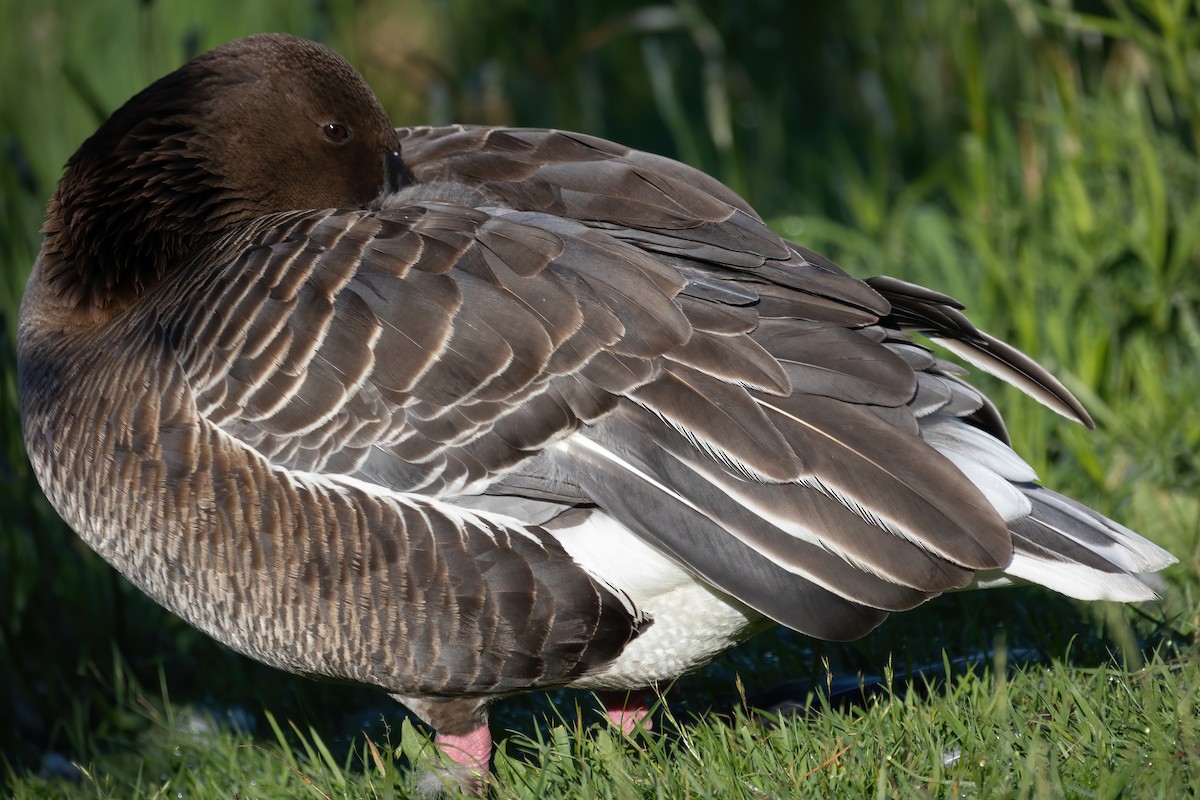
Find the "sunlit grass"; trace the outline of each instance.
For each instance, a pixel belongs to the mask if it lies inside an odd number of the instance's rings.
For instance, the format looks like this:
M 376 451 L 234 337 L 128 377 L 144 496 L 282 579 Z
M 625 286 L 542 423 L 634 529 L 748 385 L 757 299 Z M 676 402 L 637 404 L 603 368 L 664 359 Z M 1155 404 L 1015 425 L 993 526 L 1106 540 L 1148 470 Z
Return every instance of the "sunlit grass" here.
M 657 729 L 625 737 L 607 725 L 562 722 L 534 735 L 512 734 L 503 740 L 495 761 L 494 796 L 505 798 L 588 797 L 615 798 L 673 797 L 740 798 L 808 796 L 849 798 L 934 797 L 1178 797 L 1182 788 L 1200 782 L 1200 718 L 1195 707 L 1200 664 L 1194 655 L 1177 658 L 1152 657 L 1145 667 L 1132 673 L 1110 666 L 1077 669 L 1059 664 L 1009 670 L 987 667 L 936 685 L 929 691 L 890 689 L 868 704 L 845 710 L 816 707 L 808 716 L 766 716 L 738 710 L 724 716 L 678 717 L 659 711 Z M 77 765 L 74 779 L 28 779 L 13 785 L 15 800 L 88 796 L 113 799 L 242 797 L 381 798 L 411 795 L 415 785 L 410 763 L 426 764 L 431 756 L 429 742 L 407 722 L 378 734 L 359 733 L 335 748 L 317 731 L 269 718 L 270 732 L 257 736 L 178 712 L 173 721 L 159 715 L 128 750 Z

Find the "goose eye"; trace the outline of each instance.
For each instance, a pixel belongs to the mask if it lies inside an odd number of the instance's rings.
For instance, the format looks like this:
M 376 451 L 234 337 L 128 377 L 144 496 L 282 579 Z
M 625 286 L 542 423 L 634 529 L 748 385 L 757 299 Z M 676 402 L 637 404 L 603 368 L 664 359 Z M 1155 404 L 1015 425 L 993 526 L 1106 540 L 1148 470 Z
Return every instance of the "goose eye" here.
M 348 127 L 340 123 L 332 122 L 324 125 L 322 129 L 322 133 L 328 141 L 337 144 L 341 144 L 350 140 L 351 136 L 351 132 Z

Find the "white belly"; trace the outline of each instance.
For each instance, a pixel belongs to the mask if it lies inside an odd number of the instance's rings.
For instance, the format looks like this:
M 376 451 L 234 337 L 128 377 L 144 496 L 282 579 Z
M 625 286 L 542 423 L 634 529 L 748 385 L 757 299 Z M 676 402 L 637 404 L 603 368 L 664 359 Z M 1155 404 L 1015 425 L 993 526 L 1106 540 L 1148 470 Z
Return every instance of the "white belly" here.
M 572 686 L 589 689 L 636 689 L 679 676 L 705 664 L 761 627 L 763 617 L 733 598 L 705 584 L 611 518 L 598 511 L 591 511 L 584 518 L 573 520 L 569 526 L 551 530 L 570 555 L 598 579 L 629 599 L 633 611 L 653 623 L 603 670 L 575 681 Z

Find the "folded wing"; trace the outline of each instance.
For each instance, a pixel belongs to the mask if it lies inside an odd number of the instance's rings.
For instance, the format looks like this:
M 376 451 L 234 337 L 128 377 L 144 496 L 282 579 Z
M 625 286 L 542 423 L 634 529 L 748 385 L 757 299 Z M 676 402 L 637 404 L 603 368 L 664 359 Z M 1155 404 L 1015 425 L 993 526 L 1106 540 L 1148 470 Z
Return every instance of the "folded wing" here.
M 742 200 L 713 179 L 682 165 L 575 133 L 452 127 L 401 130 L 404 156 L 417 181 L 377 209 L 287 215 L 270 222 L 210 280 L 174 327 L 204 415 L 283 469 L 351 477 L 386 492 L 422 495 L 467 508 L 522 514 L 531 526 L 575 505 L 596 505 L 704 581 L 778 622 L 823 638 L 852 638 L 868 631 L 886 616 L 1014 564 L 1050 559 L 1123 574 L 1160 568 L 1170 557 L 1123 529 L 1053 499 L 1009 448 L 999 413 L 950 365 L 914 342 L 908 331 L 922 332 L 1011 381 L 1054 409 L 1087 423 L 1086 412 L 1052 376 L 1020 353 L 974 328 L 951 299 L 893 279 L 855 280 L 828 260 L 774 235 Z M 1103 565 L 1075 550 L 1107 554 Z

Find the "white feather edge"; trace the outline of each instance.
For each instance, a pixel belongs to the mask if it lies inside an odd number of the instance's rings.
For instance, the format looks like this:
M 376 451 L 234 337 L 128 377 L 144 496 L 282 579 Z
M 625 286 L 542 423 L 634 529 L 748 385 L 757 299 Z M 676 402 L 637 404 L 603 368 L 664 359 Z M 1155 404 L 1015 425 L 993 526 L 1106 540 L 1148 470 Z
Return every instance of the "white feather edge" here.
M 1042 559 L 1026 553 L 1016 552 L 1010 565 L 1002 571 L 981 572 L 966 589 L 982 589 L 1014 585 L 1019 582 L 1035 583 L 1072 598 L 1087 601 L 1106 600 L 1122 602 L 1141 602 L 1157 600 L 1161 595 L 1151 584 L 1152 576 L 1136 574 L 1107 573 L 1074 563 Z
M 1110 538 L 1109 545 L 1097 546 L 1068 531 L 1048 526 L 1062 536 L 1100 555 L 1131 574 L 1103 572 L 1077 563 L 1045 559 L 1017 550 L 1010 565 L 1003 570 L 978 573 L 968 589 L 1008 586 L 1018 582 L 1035 583 L 1079 600 L 1110 600 L 1124 602 L 1139 602 L 1159 599 L 1159 582 L 1150 574 L 1176 562 L 1171 554 L 1129 529 L 1106 518 L 1106 525 L 1083 514 L 1049 490 L 1043 490 L 1041 500 Z M 1037 479 L 1035 471 L 1009 447 L 983 431 L 944 415 L 935 415 L 921 422 L 921 436 L 958 467 L 1007 521 L 1018 519 L 1033 512 L 1029 496 L 1011 482 L 1029 483 Z
M 1102 523 L 1081 512 L 1070 500 L 1047 490 L 1042 490 L 1036 495 L 1040 500 L 1108 537 L 1108 544 L 1099 546 L 1082 540 L 1070 531 L 1046 525 L 1059 534 L 1099 554 L 1114 564 L 1133 573 L 1152 573 L 1178 562 L 1178 559 L 1169 552 L 1121 524 L 1106 518 Z
M 953 417 L 937 414 L 920 421 L 921 435 L 924 440 L 950 461 L 970 480 L 1006 522 L 1030 515 L 1032 508 L 1030 501 L 1020 489 L 1013 485 L 1014 481 L 1026 482 L 1036 480 L 1036 473 L 1011 448 L 988 434 Z
M 555 447 L 577 447 L 591 452 L 629 473 L 632 477 L 645 482 L 699 514 L 704 514 L 703 510 L 677 492 L 598 443 L 583 436 L 574 436 Z M 824 576 L 815 570 L 806 569 L 799 563 L 783 563 L 772 560 L 780 569 L 803 578 L 839 596 L 844 594 Z M 832 549 L 827 542 L 820 541 L 818 537 L 803 536 L 798 526 L 790 526 L 785 532 L 816 545 L 842 558 L 857 568 L 875 574 L 863 565 L 851 560 L 848 554 Z M 618 588 L 626 589 L 624 578 L 614 582 L 612 574 L 599 576 Z M 764 515 L 761 510 L 742 503 L 744 507 L 769 522 L 774 522 L 773 516 Z M 754 545 L 729 531 L 730 536 L 766 558 Z M 698 478 L 705 478 L 701 473 L 694 472 Z
M 998 359 L 987 357 L 979 351 L 962 342 L 942 337 L 930 336 L 930 340 L 974 366 L 1021 390 L 1026 395 L 1063 417 L 1076 422 L 1081 422 L 1074 411 L 1045 389 L 1039 387 L 1022 373 L 1008 366 Z

